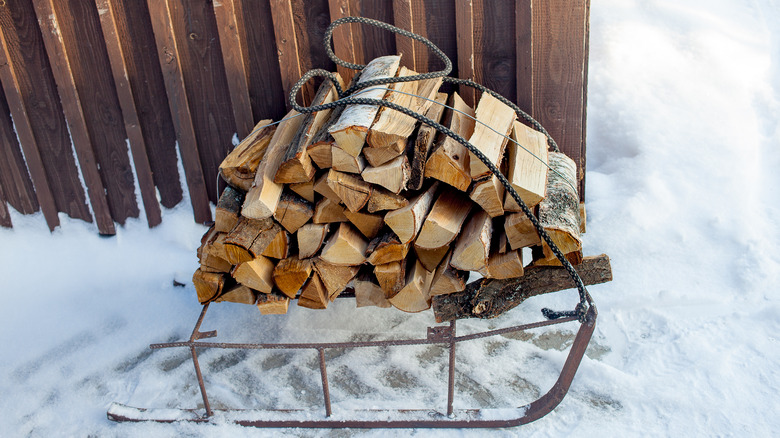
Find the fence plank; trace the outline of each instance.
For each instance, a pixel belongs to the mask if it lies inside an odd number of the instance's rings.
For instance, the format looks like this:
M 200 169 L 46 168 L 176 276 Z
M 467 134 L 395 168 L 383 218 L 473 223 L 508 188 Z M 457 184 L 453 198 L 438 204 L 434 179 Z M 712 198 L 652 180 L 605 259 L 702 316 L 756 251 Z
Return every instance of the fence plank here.
M 517 77 L 516 82 L 517 97 L 516 104 L 526 113 L 531 114 L 533 106 L 533 76 L 532 72 L 533 58 L 532 41 L 533 43 L 531 0 L 523 0 L 515 3 L 515 41 L 516 63 L 516 73 Z
M 246 51 L 243 47 L 244 41 L 239 33 L 238 20 L 236 14 L 239 12 L 235 0 L 222 0 L 213 4 L 222 51 L 223 62 L 225 66 L 234 119 L 236 120 L 236 131 L 239 138 L 243 139 L 249 134 L 254 126 L 247 81 L 248 75 L 245 55 Z
M 132 155 L 148 225 L 153 227 L 161 223 L 161 211 L 157 198 L 150 164 L 147 153 L 147 147 L 140 124 L 126 65 L 124 54 L 118 31 L 119 26 L 117 23 L 123 20 L 124 16 L 117 13 L 116 4 L 112 4 L 107 0 L 96 0 L 95 4 L 99 12 L 102 30 L 117 92 Z
M 4 189 L 4 200 L 22 214 L 31 214 L 39 210 L 39 206 L 35 192 L 13 126 L 8 105 L 4 94 L 0 92 L 0 184 Z
M 514 1 L 508 0 L 474 0 L 474 43 L 475 75 L 477 82 L 497 92 L 511 101 L 516 101 L 516 71 L 515 46 L 513 38 L 507 37 L 515 35 L 515 28 Z
M 91 222 L 92 220 L 73 155 L 71 143 L 52 72 L 44 47 L 41 34 L 32 4 L 28 2 L 8 2 L 0 11 L 0 59 L 0 75 L 19 138 L 41 208 L 49 228 L 53 230 L 59 225 L 58 211 L 65 212 L 71 217 Z
M 330 71 L 335 71 L 336 67 L 327 55 L 323 42 L 326 29 L 330 24 L 330 18 L 328 0 L 304 0 L 300 3 L 303 7 L 303 16 L 305 19 L 305 25 L 303 20 L 300 25 L 304 25 L 308 38 L 308 57 L 310 64 L 302 63 L 306 70 L 316 68 L 320 68 Z
M 419 29 L 419 20 L 414 16 L 412 0 L 393 0 L 393 10 L 394 24 L 396 27 L 416 33 L 421 33 L 421 29 Z M 416 42 L 409 38 L 396 34 L 395 37 L 397 53 L 401 55 L 401 65 L 415 71 L 419 71 L 418 62 L 415 52 L 417 48 Z M 419 2 L 414 2 L 417 7 L 419 14 Z
M 397 53 L 394 34 L 369 25 L 364 25 L 354 24 L 352 28 L 353 40 L 357 58 L 359 59 L 358 64 L 365 64 L 378 57 L 388 55 L 392 55 Z M 393 24 L 393 10 L 391 2 L 387 2 L 367 0 L 350 0 L 350 11 L 353 16 L 359 16 L 378 20 Z
M 472 0 L 456 0 L 455 8 L 456 18 L 456 25 L 458 78 L 469 79 L 476 81 L 475 70 L 474 47 L 474 10 Z M 460 91 L 461 96 L 467 104 L 473 107 L 476 99 L 474 89 L 467 87 L 462 87 Z
M 423 10 L 419 14 L 422 21 L 421 28 L 425 36 L 442 50 L 453 61 L 453 70 L 451 75 L 458 76 L 456 23 L 456 9 L 454 0 L 425 0 L 420 2 L 423 6 Z M 419 46 L 416 52 L 420 60 L 420 70 L 429 72 L 442 69 L 444 64 L 420 43 L 415 43 Z
M 337 57 L 344 61 L 351 63 L 356 63 L 355 46 L 354 48 L 352 28 L 356 25 L 350 24 L 344 24 L 334 30 L 332 40 L 332 47 Z M 347 16 L 351 16 L 349 0 L 329 0 L 329 9 L 331 22 Z M 355 74 L 355 70 L 339 66 L 338 65 L 337 70 L 347 84 L 349 84 Z
M 286 107 L 290 108 L 289 102 L 287 102 L 287 97 L 296 81 L 302 76 L 303 71 L 299 54 L 292 5 L 292 0 L 271 0 L 270 3 L 276 44 L 278 52 L 278 59 L 282 80 L 282 87 L 284 91 Z M 302 91 L 304 94 L 303 101 L 307 101 L 307 92 L 304 87 Z
M 163 75 L 168 98 L 170 111 L 176 131 L 191 202 L 196 222 L 201 223 L 206 223 L 212 220 L 208 194 L 201 164 L 196 136 L 184 83 L 184 74 L 178 45 L 174 32 L 168 1 L 147 0 L 147 5 L 149 10 L 156 42 L 159 60 Z
M 270 5 L 268 1 L 244 0 L 239 0 L 241 13 L 237 15 L 237 20 L 247 42 L 246 46 L 249 71 L 249 87 L 250 99 L 255 123 L 266 118 L 277 120 L 283 117 L 286 112 L 285 105 L 286 98 L 283 90 L 271 15 Z
M 6 204 L 6 200 L 3 188 L 2 182 L 0 180 L 0 227 L 12 228 L 12 222 L 9 211 Z
M 562 0 L 533 0 L 533 30 L 534 34 L 533 51 L 541 56 L 535 56 L 533 69 L 534 83 L 534 100 L 533 115 L 549 132 L 558 144 L 561 150 L 574 160 L 577 165 L 581 199 L 584 199 L 584 161 L 585 155 L 583 137 L 584 99 L 584 86 L 586 63 L 584 42 L 586 33 L 587 7 L 587 0 L 566 1 Z

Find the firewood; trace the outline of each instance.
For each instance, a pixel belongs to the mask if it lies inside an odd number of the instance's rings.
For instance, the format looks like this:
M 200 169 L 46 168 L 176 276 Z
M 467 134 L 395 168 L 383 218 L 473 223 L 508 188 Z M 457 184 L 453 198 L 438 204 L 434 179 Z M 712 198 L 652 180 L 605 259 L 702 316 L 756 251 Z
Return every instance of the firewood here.
M 356 212 L 365 206 L 371 195 L 372 188 L 370 184 L 365 182 L 358 176 L 341 172 L 331 169 L 328 174 L 327 179 L 327 184 L 336 194 L 350 211 Z
M 357 274 L 360 268 L 359 266 L 341 266 L 332 264 L 320 258 L 314 260 L 314 266 L 324 287 L 326 292 L 326 296 L 331 301 L 337 297 L 346 287 L 349 283 Z
M 290 192 L 283 192 L 278 204 L 274 217 L 288 232 L 293 233 L 311 219 L 314 213 L 314 209 L 311 203 L 300 197 Z
M 485 268 L 479 271 L 481 275 L 486 278 L 507 279 L 519 277 L 523 275 L 524 271 L 521 250 L 515 250 L 504 253 L 497 251 L 491 251 L 488 263 Z
M 430 287 L 433 277 L 433 273 L 427 271 L 419 261 L 415 260 L 408 263 L 413 263 L 412 267 L 407 269 L 405 284 L 398 293 L 388 299 L 394 307 L 405 312 L 414 313 L 429 309 L 431 305 Z
M 199 258 L 200 262 L 200 270 L 211 273 L 227 273 L 231 270 L 233 265 L 228 261 L 220 257 L 210 254 L 206 253 L 202 253 L 201 257 Z
M 192 280 L 200 303 L 204 304 L 216 298 L 222 291 L 225 284 L 226 277 L 225 274 L 206 272 L 198 268 L 193 275 Z
M 332 167 L 332 147 L 336 143 L 332 141 L 330 142 L 323 142 L 310 145 L 307 149 L 308 154 L 312 161 L 321 169 L 326 169 Z
M 367 250 L 368 255 L 367 260 L 371 265 L 378 265 L 385 264 L 396 261 L 401 261 L 406 258 L 409 248 L 409 243 L 401 243 L 398 237 L 391 230 L 388 230 L 378 235 L 369 242 Z
M 410 176 L 406 186 L 406 190 L 421 190 L 424 178 L 425 166 L 431 149 L 438 132 L 436 129 L 429 125 L 421 124 L 416 134 L 414 142 L 408 142 L 411 147 L 410 160 Z M 444 113 L 445 106 L 444 105 L 447 99 L 447 93 L 437 93 L 435 97 L 435 101 L 424 114 L 428 118 L 438 123 Z
M 287 313 L 290 300 L 288 297 L 278 294 L 268 294 L 262 293 L 257 295 L 257 307 L 262 315 L 277 314 L 285 314 Z
M 420 231 L 415 241 L 415 247 L 430 249 L 440 248 L 452 242 L 457 236 L 472 207 L 471 201 L 453 188 L 445 188 L 441 195 L 437 198 Z
M 329 301 L 327 293 L 319 275 L 315 271 L 303 287 L 297 302 L 298 306 L 314 309 L 323 309 L 327 308 Z
M 213 227 L 213 232 L 209 231 L 207 241 L 202 245 L 199 252 L 203 255 L 209 255 L 221 258 L 226 260 L 227 256 L 225 246 L 225 241 L 227 237 L 227 233 L 217 232 L 215 227 Z
M 344 208 L 337 203 L 328 198 L 322 198 L 316 205 L 312 219 L 312 223 L 319 224 L 338 222 L 347 222 L 348 220 L 344 213 Z
M 327 262 L 338 265 L 347 266 L 356 266 L 362 264 L 365 260 L 366 251 L 368 243 L 358 231 L 351 225 L 344 223 L 340 223 L 337 231 L 326 243 L 321 252 L 320 258 Z
M 304 199 L 312 203 L 316 202 L 315 201 L 314 188 L 314 180 L 304 182 L 291 184 L 289 185 L 289 189 L 296 193 Z
M 528 218 L 523 212 L 505 215 L 505 219 L 504 230 L 511 249 L 516 249 L 538 245 L 541 245 L 541 240 L 536 229 Z
M 217 237 L 219 233 L 213 224 L 203 235 L 200 242 L 202 244 L 197 248 L 196 253 L 198 258 L 201 258 L 203 248 Z
M 391 307 L 390 303 L 386 298 L 384 292 L 369 270 L 358 275 L 353 282 L 355 292 L 356 308 L 373 306 L 383 308 Z
M 375 167 L 367 167 L 362 171 L 361 175 L 364 181 L 378 185 L 387 189 L 391 192 L 397 194 L 406 187 L 406 184 L 410 175 L 410 169 L 407 157 L 404 155 L 399 155 L 398 157 L 382 165 Z
M 576 189 L 577 180 L 576 175 L 577 170 L 574 161 L 562 153 L 549 152 L 549 164 L 552 171 L 548 172 L 548 179 L 545 199 L 539 204 L 538 215 L 540 223 L 551 238 L 564 254 L 580 251 L 582 247 L 579 233 L 580 225 L 579 196 Z M 551 250 L 545 246 L 545 256 L 549 258 L 553 257 Z
M 266 257 L 260 256 L 254 259 L 235 266 L 231 274 L 237 282 L 246 286 L 264 293 L 271 293 L 273 289 L 273 277 L 274 263 Z
M 430 249 L 421 247 L 416 244 L 414 246 L 415 253 L 418 259 L 423 265 L 425 269 L 433 272 L 450 250 L 450 246 L 446 245 L 438 248 L 434 248 Z
M 469 276 L 468 272 L 459 270 L 452 267 L 450 263 L 452 253 L 450 250 L 440 265 L 436 269 L 432 281 L 430 292 L 431 296 L 448 294 L 463 291 L 466 287 L 467 281 Z
M 324 110 L 306 114 L 301 126 L 295 136 L 286 148 L 283 158 L 274 178 L 274 182 L 288 184 L 308 181 L 313 177 L 315 170 L 307 149 L 317 131 L 326 121 L 331 110 Z M 321 85 L 313 100 L 311 105 L 320 105 L 329 103 L 337 99 L 336 87 L 327 79 Z M 343 90 L 343 83 L 338 75 L 340 85 Z
M 380 214 L 374 214 L 361 211 L 353 212 L 348 210 L 344 210 L 344 214 L 347 218 L 366 238 L 371 239 L 377 235 L 384 225 L 384 217 Z
M 536 206 L 545 196 L 548 170 L 547 165 L 548 161 L 547 138 L 541 133 L 526 126 L 519 122 L 514 121 L 511 138 L 519 144 L 508 142 L 507 147 L 508 151 L 507 155 L 508 165 L 507 179 L 529 208 Z M 504 209 L 508 211 L 519 212 L 520 208 L 514 199 L 507 193 L 504 204 Z
M 469 197 L 475 202 L 492 217 L 502 216 L 504 212 L 503 206 L 505 189 L 496 176 L 492 174 L 482 177 L 481 179 L 475 180 L 469 193 Z
M 490 246 L 492 231 L 492 222 L 488 214 L 482 210 L 478 210 L 470 217 L 455 243 L 453 249 L 453 253 L 450 264 L 457 269 L 468 271 L 477 271 L 483 268 L 487 264 L 489 257 Z
M 421 230 L 424 220 L 432 206 L 439 183 L 434 182 L 429 188 L 410 201 L 408 206 L 388 212 L 385 216 L 385 221 L 390 228 L 396 233 L 404 244 L 413 240 Z
M 586 224 L 587 218 L 585 204 L 584 202 L 581 202 L 579 207 L 580 219 L 580 234 L 585 234 L 586 232 Z
M 366 138 L 368 146 L 376 148 L 386 147 L 399 142 L 406 144 L 406 140 L 413 132 L 416 122 L 414 118 L 387 107 L 381 107 L 375 121 L 371 126 Z M 415 98 L 418 88 L 418 81 L 395 83 L 385 100 L 416 112 L 418 105 Z M 397 77 L 405 77 L 417 75 L 417 73 L 402 66 L 399 70 Z M 437 78 L 440 84 L 442 78 Z
M 245 217 L 241 217 L 234 228 L 228 233 L 225 239 L 225 248 L 227 259 L 231 264 L 236 265 L 242 262 L 250 260 L 264 252 L 266 248 L 276 236 L 281 227 L 270 218 L 259 220 L 250 219 Z
M 317 253 L 323 244 L 329 229 L 329 224 L 323 224 L 309 223 L 299 228 L 296 234 L 297 236 L 298 249 L 300 258 L 307 258 L 311 257 Z
M 246 192 L 250 189 L 254 181 L 257 169 L 277 128 L 276 126 L 266 126 L 273 121 L 269 119 L 258 122 L 253 131 L 236 146 L 225 158 L 219 166 L 219 172 L 223 179 L 230 185 Z
M 311 275 L 313 267 L 311 260 L 307 259 L 299 259 L 296 255 L 282 260 L 276 265 L 272 273 L 273 281 L 277 288 L 288 297 L 295 298 L 298 292 Z
M 571 288 L 573 284 L 569 275 L 563 267 L 528 267 L 522 277 L 504 280 L 483 278 L 469 284 L 463 292 L 437 296 L 432 299 L 435 318 L 438 323 L 469 317 L 490 318 L 498 316 L 515 307 L 528 298 L 539 295 Z M 603 254 L 598 256 L 584 258 L 583 263 L 574 267 L 586 286 L 612 281 L 612 274 L 609 258 Z
M 289 257 L 290 247 L 290 233 L 282 229 L 279 229 L 278 233 L 272 240 L 261 254 L 263 256 L 278 259 L 283 259 Z
M 235 225 L 240 215 L 241 207 L 244 201 L 245 192 L 228 185 L 223 191 L 218 201 L 215 211 L 215 229 L 219 232 L 229 232 Z
M 362 153 L 369 165 L 376 167 L 384 164 L 401 155 L 405 152 L 408 143 L 404 141 L 399 142 L 385 147 L 376 147 L 364 148 Z
M 248 287 L 240 284 L 236 284 L 213 301 L 218 302 L 231 302 L 252 305 L 256 304 L 257 300 L 257 293 Z
M 361 155 L 354 157 L 345 151 L 338 146 L 334 144 L 331 151 L 332 157 L 332 161 L 331 165 L 332 169 L 337 171 L 356 174 L 360 174 L 366 167 L 366 159 Z
M 474 132 L 468 141 L 484 154 L 492 163 L 499 167 L 504 154 L 505 146 L 508 140 L 504 135 L 509 134 L 516 116 L 514 110 L 488 93 L 483 93 L 476 109 L 476 121 Z M 476 180 L 490 172 L 486 165 L 470 152 L 470 176 Z
M 406 261 L 402 260 L 374 266 L 374 273 L 380 286 L 384 293 L 386 298 L 389 299 L 398 294 L 405 284 L 405 279 Z
M 264 219 L 273 216 L 283 189 L 282 185 L 274 182 L 275 175 L 285 155 L 285 149 L 291 142 L 300 128 L 304 118 L 298 116 L 297 112 L 292 110 L 285 116 L 286 120 L 280 123 L 269 144 L 265 155 L 258 168 L 253 185 L 247 193 L 242 210 L 242 216 L 254 219 Z
M 378 211 L 391 210 L 402 208 L 408 205 L 409 203 L 408 199 L 400 195 L 392 193 L 388 190 L 374 185 L 372 188 L 372 194 L 368 201 L 366 208 L 369 213 L 373 213 Z
M 333 203 L 338 204 L 342 202 L 341 198 L 332 190 L 328 184 L 328 170 L 316 178 L 313 186 L 313 190 L 326 198 L 330 199 Z
M 425 166 L 425 177 L 437 179 L 462 191 L 466 191 L 471 184 L 470 157 L 469 152 L 464 146 L 448 136 L 442 136 L 443 140 L 438 144 L 430 154 Z M 449 106 L 453 107 L 456 111 L 448 110 L 445 120 L 445 125 L 455 133 L 466 139 L 470 138 L 474 131 L 475 123 L 474 117 L 475 113 L 473 109 L 463 101 L 457 93 L 453 93 L 450 98 Z
M 359 155 L 365 142 L 366 136 L 379 110 L 377 105 L 353 105 L 346 106 L 338 121 L 328 129 L 336 142 L 343 150 L 355 157 Z M 362 71 L 358 84 L 377 79 L 394 77 L 400 63 L 400 56 L 385 56 L 372 60 Z M 356 92 L 355 97 L 379 99 L 383 99 L 389 87 L 385 85 L 373 87 Z

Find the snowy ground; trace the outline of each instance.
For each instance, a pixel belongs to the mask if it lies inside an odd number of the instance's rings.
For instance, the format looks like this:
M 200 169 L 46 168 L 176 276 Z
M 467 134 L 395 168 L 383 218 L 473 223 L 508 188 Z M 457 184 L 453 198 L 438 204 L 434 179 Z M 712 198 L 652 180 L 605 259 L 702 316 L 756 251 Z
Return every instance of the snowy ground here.
M 568 395 L 552 414 L 520 429 L 495 431 L 496 435 L 562 436 L 772 436 L 778 430 L 777 395 L 780 390 L 779 205 L 780 167 L 780 3 L 776 0 L 592 0 L 589 95 L 586 254 L 610 254 L 615 281 L 590 288 L 600 312 L 595 336 Z M 276 433 L 230 426 L 115 424 L 105 418 L 111 401 L 146 407 L 196 407 L 200 401 L 186 350 L 149 351 L 148 344 L 187 338 L 199 311 L 189 279 L 196 266 L 194 253 L 204 228 L 194 225 L 186 204 L 166 213 L 162 227 L 149 231 L 142 220 L 131 221 L 112 238 L 99 238 L 93 226 L 62 217 L 63 226 L 50 235 L 41 216 L 13 215 L 14 230 L 0 230 L 0 273 L 3 299 L 0 320 L 0 436 L 261 436 Z M 573 326 L 515 336 L 465 344 L 459 349 L 456 408 L 513 406 L 530 401 L 551 386 L 565 357 Z M 445 351 L 431 346 L 406 349 L 328 352 L 334 411 L 369 405 L 445 409 Z M 377 339 L 392 336 L 423 336 L 433 317 L 379 309 L 353 309 L 350 300 L 342 300 L 324 313 L 295 308 L 285 317 L 260 317 L 252 307 L 227 304 L 216 305 L 202 328 L 219 330 L 221 340 Z M 316 355 L 306 352 L 208 353 L 200 355 L 215 407 L 308 407 L 321 411 Z M 461 322 L 459 330 L 479 330 L 538 319 L 540 307 L 570 308 L 574 292 L 555 297 L 538 297 L 494 322 Z M 287 436 L 396 436 L 398 431 L 284 431 Z M 433 431 L 434 436 L 476 436 L 480 431 Z M 189 285 L 174 288 L 174 279 Z

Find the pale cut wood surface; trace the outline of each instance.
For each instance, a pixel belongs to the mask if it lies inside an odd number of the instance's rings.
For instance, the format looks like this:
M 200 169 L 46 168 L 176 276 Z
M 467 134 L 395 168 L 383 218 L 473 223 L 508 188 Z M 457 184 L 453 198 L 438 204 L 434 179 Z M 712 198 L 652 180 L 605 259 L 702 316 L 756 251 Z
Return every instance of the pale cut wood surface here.
M 261 256 L 251 260 L 240 264 L 235 267 L 232 273 L 233 278 L 240 283 L 253 289 L 266 293 L 271 293 L 273 288 L 273 275 L 274 265 L 272 261 L 265 257 Z
M 491 219 L 487 213 L 481 210 L 477 210 L 468 220 L 466 225 L 454 245 L 453 254 L 450 264 L 457 269 L 468 271 L 478 271 L 486 266 L 489 256 L 490 245 L 492 233 L 492 223 Z
M 367 182 L 381 186 L 393 193 L 398 194 L 405 188 L 410 176 L 410 168 L 408 160 L 405 155 L 401 155 L 382 165 L 375 167 L 366 167 L 361 174 L 362 178 Z
M 407 270 L 404 286 L 397 294 L 389 298 L 390 303 L 395 307 L 400 310 L 411 313 L 417 313 L 429 309 L 431 305 L 430 289 L 433 273 L 426 270 L 419 261 L 415 261 L 413 267 Z
M 346 173 L 339 172 L 333 169 L 328 172 L 327 182 L 328 186 L 332 189 L 350 211 L 356 212 L 365 206 L 372 192 L 371 185 L 363 180 L 358 176 Z
M 488 93 L 483 93 L 476 110 L 476 122 L 473 134 L 469 137 L 468 141 L 484 154 L 496 167 L 500 166 L 507 139 L 503 136 L 509 134 L 516 116 L 515 111 Z M 487 166 L 470 153 L 470 169 L 472 178 L 478 178 L 490 172 Z
M 365 262 L 366 258 L 365 256 L 368 243 L 362 235 L 351 225 L 344 223 L 340 223 L 337 231 L 327 242 L 323 248 L 321 253 L 320 258 L 325 261 L 332 264 L 346 266 L 357 266 Z
M 438 183 L 433 183 L 429 188 L 410 201 L 408 206 L 388 212 L 385 216 L 385 221 L 388 225 L 404 243 L 412 241 L 417 235 L 422 227 L 424 220 L 431 208 L 438 188 Z
M 432 249 L 439 248 L 448 244 L 455 239 L 472 208 L 472 202 L 461 193 L 451 188 L 446 188 L 436 200 L 430 212 L 427 216 L 420 232 L 415 241 L 415 246 L 427 249 Z
M 512 186 L 518 193 L 528 207 L 534 207 L 545 197 L 548 169 L 547 164 L 548 160 L 547 139 L 543 134 L 526 126 L 519 122 L 514 121 L 511 138 L 519 144 L 509 141 L 507 147 L 508 170 L 507 177 Z M 513 198 L 507 193 L 504 205 L 505 210 L 516 212 L 521 210 Z
M 428 178 L 434 178 L 452 186 L 462 191 L 467 191 L 471 183 L 470 158 L 468 150 L 462 145 L 448 136 L 442 136 L 443 140 L 432 151 L 426 162 L 424 176 Z M 475 122 L 474 118 L 475 114 L 474 110 L 464 102 L 456 92 L 450 96 L 449 105 L 458 111 L 448 110 L 444 124 L 457 134 L 466 139 L 470 138 L 474 131 Z

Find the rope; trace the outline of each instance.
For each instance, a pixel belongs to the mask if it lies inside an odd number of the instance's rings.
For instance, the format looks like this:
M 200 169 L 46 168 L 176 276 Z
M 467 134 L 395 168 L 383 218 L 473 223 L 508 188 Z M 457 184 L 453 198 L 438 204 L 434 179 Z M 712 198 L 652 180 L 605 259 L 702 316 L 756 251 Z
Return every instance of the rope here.
M 424 37 L 380 21 L 361 17 L 345 17 L 332 22 L 325 32 L 324 41 L 326 51 L 330 59 L 339 66 L 355 70 L 362 70 L 366 66 L 347 62 L 337 57 L 332 48 L 332 34 L 334 29 L 343 24 L 356 23 L 369 25 L 417 40 L 423 44 L 445 64 L 442 70 L 403 77 L 395 77 L 364 81 L 351 86 L 346 90 L 342 90 L 335 75 L 328 71 L 321 69 L 310 70 L 301 77 L 291 89 L 289 99 L 291 107 L 300 113 L 310 113 L 353 104 L 382 106 L 397 111 L 433 128 L 461 144 L 482 162 L 497 178 L 531 222 L 541 238 L 548 246 L 567 272 L 578 291 L 579 302 L 573 311 L 556 312 L 546 308 L 541 311 L 546 318 L 553 319 L 568 316 L 577 316 L 582 323 L 588 308 L 593 302 L 582 280 L 572 265 L 541 225 L 536 217 L 498 168 L 478 149 L 464 138 L 437 122 L 398 104 L 384 100 L 353 96 L 356 91 L 373 86 L 430 79 L 442 77 L 444 82 L 460 86 L 467 86 L 489 94 L 514 110 L 519 118 L 546 136 L 550 150 L 559 153 L 559 146 L 541 124 L 510 101 L 496 92 L 470 80 L 448 77 L 452 69 L 452 62 L 437 46 Z M 304 107 L 297 103 L 296 97 L 301 87 L 314 77 L 324 77 L 332 83 L 338 92 L 339 99 L 329 103 Z

